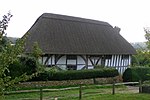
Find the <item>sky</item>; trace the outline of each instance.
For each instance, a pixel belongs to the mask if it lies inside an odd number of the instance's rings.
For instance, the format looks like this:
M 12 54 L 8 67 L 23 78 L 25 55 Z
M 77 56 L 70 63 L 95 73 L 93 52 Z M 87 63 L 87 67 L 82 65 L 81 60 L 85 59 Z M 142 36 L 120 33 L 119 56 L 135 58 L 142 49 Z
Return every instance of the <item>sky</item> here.
M 0 0 L 0 5 L 1 3 L 0 10 L 0 19 L 1 21 L 3 15 L 7 14 L 10 11 L 13 16 L 10 21 L 6 32 L 7 36 L 16 37 L 22 37 L 29 29 L 34 23 L 37 19 L 38 17 L 44 13 L 50 13 L 66 15 L 85 18 L 91 19 L 108 22 L 110 24 L 114 27 L 115 26 L 117 26 L 121 28 L 120 34 L 129 42 L 142 42 L 146 41 L 144 37 L 145 33 L 144 31 L 144 27 L 150 27 L 150 0 Z

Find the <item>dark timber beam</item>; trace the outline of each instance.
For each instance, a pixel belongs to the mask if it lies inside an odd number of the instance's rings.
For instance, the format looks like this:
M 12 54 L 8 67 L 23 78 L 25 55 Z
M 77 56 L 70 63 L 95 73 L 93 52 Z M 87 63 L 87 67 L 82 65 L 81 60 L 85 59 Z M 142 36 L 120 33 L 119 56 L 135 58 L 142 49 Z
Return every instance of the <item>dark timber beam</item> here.
M 59 59 L 63 56 L 65 55 L 55 55 L 55 65 L 56 65 Z
M 88 69 L 88 56 L 86 54 L 85 57 L 82 55 L 79 56 L 85 61 L 85 68 Z
M 88 56 L 86 54 L 86 63 L 85 61 L 86 65 L 86 69 L 88 69 Z
M 101 58 L 101 56 L 100 56 L 97 61 L 96 64 L 97 65 Z
M 92 60 L 90 56 L 89 59 L 93 66 L 94 66 L 94 62 Z
M 52 55 L 48 55 L 46 61 L 45 59 L 44 65 L 46 65 L 46 64 L 50 58 L 51 56 L 52 58 Z

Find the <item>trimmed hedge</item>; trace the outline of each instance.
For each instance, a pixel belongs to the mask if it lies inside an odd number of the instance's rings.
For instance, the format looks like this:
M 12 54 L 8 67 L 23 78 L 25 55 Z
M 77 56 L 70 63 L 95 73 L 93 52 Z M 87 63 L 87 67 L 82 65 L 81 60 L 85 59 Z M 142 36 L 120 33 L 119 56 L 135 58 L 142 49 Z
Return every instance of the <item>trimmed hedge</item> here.
M 123 81 L 126 82 L 133 82 L 141 80 L 143 81 L 148 80 L 150 80 L 150 76 L 147 75 L 150 74 L 150 67 L 134 67 L 132 68 L 127 68 L 123 74 Z
M 104 68 L 100 69 L 96 69 L 80 70 L 71 70 L 67 71 L 51 72 L 45 71 L 44 73 L 40 73 L 38 76 L 38 77 L 33 78 L 32 81 L 50 81 L 54 80 L 52 81 L 57 80 L 57 81 L 66 80 L 75 80 L 84 79 L 97 78 L 101 78 L 114 77 L 119 75 L 118 71 L 116 69 L 110 68 Z

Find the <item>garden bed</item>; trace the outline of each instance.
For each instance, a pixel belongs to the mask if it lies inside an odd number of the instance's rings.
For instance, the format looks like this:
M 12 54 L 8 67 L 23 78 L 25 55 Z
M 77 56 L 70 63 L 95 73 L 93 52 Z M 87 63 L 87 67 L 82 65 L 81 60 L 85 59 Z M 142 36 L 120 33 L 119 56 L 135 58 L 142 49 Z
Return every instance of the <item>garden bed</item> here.
M 83 79 L 81 80 L 73 80 L 59 81 L 44 81 L 30 82 L 25 82 L 15 85 L 19 88 L 20 87 L 37 87 L 42 86 L 43 87 L 52 86 L 56 87 L 54 86 L 72 86 L 82 84 L 88 84 L 86 85 L 90 84 L 94 84 L 94 83 L 93 79 Z M 112 84 L 113 83 L 113 79 L 111 78 L 97 78 L 95 79 L 97 84 Z M 116 82 L 122 82 L 121 78 L 119 77 L 121 76 L 116 76 L 118 77 L 115 77 Z

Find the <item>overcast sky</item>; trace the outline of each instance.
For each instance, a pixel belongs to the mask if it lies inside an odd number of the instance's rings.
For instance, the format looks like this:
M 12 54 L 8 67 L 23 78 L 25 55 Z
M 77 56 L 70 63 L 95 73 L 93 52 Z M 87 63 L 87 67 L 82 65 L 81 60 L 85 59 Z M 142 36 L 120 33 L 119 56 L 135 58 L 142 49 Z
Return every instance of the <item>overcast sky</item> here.
M 7 36 L 18 37 L 22 37 L 29 29 L 34 23 L 39 16 L 43 13 L 51 13 L 60 14 L 79 17 L 98 20 L 100 21 L 104 21 L 110 23 L 113 27 L 117 26 L 121 28 L 121 32 L 120 33 L 127 41 L 132 42 L 141 42 L 145 41 L 144 35 L 145 33 L 143 30 L 144 27 L 150 27 L 150 0 L 0 0 L 0 5 L 1 3 L 0 10 L 0 18 L 10 10 L 13 16 L 8 26 L 7 32 Z

